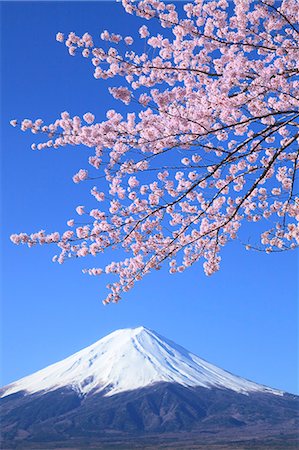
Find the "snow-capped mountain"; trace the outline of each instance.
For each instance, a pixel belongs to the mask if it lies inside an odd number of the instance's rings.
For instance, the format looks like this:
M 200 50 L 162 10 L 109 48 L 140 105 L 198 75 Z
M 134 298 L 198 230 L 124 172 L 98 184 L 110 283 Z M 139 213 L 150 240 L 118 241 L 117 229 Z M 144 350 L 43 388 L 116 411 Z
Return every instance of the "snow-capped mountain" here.
M 198 386 L 208 388 L 214 387 L 227 389 L 246 394 L 250 392 L 268 392 L 281 396 L 283 392 L 260 385 L 231 374 L 207 362 L 174 343 L 154 332 L 143 327 L 138 328 L 117 330 L 90 346 L 61 361 L 9 385 L 1 391 L 1 398 L 20 391 L 34 393 L 41 391 L 50 391 L 67 386 L 83 394 L 105 391 L 105 396 L 110 396 L 120 392 L 129 391 L 148 386 L 160 382 L 169 382 L 191 387 Z
M 1 448 L 32 449 L 85 448 L 115 448 L 119 449 L 146 448 L 159 449 L 208 448 L 211 443 L 223 442 L 228 445 L 222 448 L 236 448 L 233 443 L 239 439 L 250 443 L 252 438 L 259 439 L 258 446 L 249 448 L 265 449 L 263 440 L 268 439 L 279 448 L 286 448 L 284 444 L 298 442 L 298 397 L 293 395 L 257 384 L 234 375 L 209 363 L 156 333 L 143 327 L 115 331 L 92 345 L 61 361 L 0 389 L 1 427 Z

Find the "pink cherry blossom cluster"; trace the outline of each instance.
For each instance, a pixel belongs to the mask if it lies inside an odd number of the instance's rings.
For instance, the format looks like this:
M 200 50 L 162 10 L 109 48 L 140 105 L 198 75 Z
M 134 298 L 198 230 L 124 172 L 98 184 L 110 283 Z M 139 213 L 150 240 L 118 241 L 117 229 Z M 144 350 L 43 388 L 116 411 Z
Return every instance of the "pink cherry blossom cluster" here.
M 88 171 L 84 169 L 80 169 L 73 177 L 73 181 L 76 183 L 80 183 L 78 182 L 83 181 L 87 179 L 88 179 Z
M 126 104 L 128 105 L 130 103 L 131 97 L 131 93 L 127 87 L 117 87 L 112 88 L 109 88 L 109 91 L 115 99 L 118 99 L 122 101 Z
M 83 145 L 95 151 L 88 158 L 91 170 L 81 169 L 72 177 L 75 183 L 98 178 L 101 187 L 94 186 L 90 192 L 98 207 L 92 208 L 78 206 L 75 211 L 85 219 L 83 224 L 71 219 L 66 223 L 70 228 L 61 234 L 41 232 L 29 235 L 22 233 L 10 237 L 15 244 L 57 243 L 61 253 L 53 259 L 61 263 L 70 257 L 96 256 L 109 248 L 121 250 L 130 255 L 117 262 L 113 261 L 105 267 L 83 270 L 90 275 L 111 274 L 117 276 L 117 281 L 108 285 L 110 292 L 103 303 L 116 302 L 144 276 L 168 261 L 170 273 L 180 273 L 202 259 L 206 275 L 211 275 L 220 269 L 220 249 L 232 239 L 237 239 L 240 227 L 245 221 L 252 225 L 259 221 L 260 244 L 245 247 L 263 249 L 268 253 L 295 248 L 299 246 L 299 198 L 297 194 L 299 158 L 298 146 L 299 138 L 299 34 L 298 27 L 299 3 L 293 0 L 273 1 L 234 0 L 233 9 L 226 0 L 204 1 L 184 4 L 184 13 L 178 13 L 175 5 L 154 0 L 123 0 L 122 4 L 127 12 L 149 21 L 149 26 L 142 25 L 139 30 L 140 37 L 146 41 L 146 51 L 138 53 L 125 45 L 133 45 L 133 39 L 104 31 L 100 37 L 104 47 L 96 47 L 93 39 L 87 32 L 81 37 L 72 32 L 65 38 L 62 33 L 57 33 L 57 40 L 65 44 L 73 56 L 78 48 L 83 56 L 91 59 L 95 79 L 122 78 L 122 85 L 109 88 L 111 95 L 134 108 L 133 112 L 121 114 L 114 110 L 108 110 L 104 121 L 96 122 L 93 113 L 86 113 L 82 119 L 65 112 L 51 124 L 44 126 L 42 120 L 11 121 L 12 126 L 47 136 L 47 140 L 32 145 L 33 149 L 59 148 L 68 145 Z M 150 34 L 150 22 L 153 18 L 161 24 L 161 33 Z

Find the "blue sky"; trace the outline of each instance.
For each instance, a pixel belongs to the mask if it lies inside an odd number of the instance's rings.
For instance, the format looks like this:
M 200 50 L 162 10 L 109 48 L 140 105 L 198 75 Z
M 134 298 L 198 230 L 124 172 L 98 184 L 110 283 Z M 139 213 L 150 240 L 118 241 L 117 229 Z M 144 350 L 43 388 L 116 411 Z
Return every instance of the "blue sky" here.
M 92 343 L 115 329 L 144 325 L 177 342 L 207 360 L 236 374 L 270 386 L 298 393 L 296 370 L 298 324 L 297 297 L 298 259 L 294 252 L 271 255 L 248 252 L 235 241 L 223 250 L 221 271 L 209 278 L 204 275 L 200 264 L 181 274 L 170 276 L 166 268 L 147 277 L 117 305 L 103 306 L 100 300 L 104 297 L 105 279 L 98 279 L 82 274 L 81 269 L 89 265 L 84 260 L 72 261 L 61 266 L 50 262 L 57 249 L 49 247 L 16 247 L 8 240 L 11 233 L 36 231 L 43 229 L 50 231 L 63 230 L 67 219 L 73 216 L 75 206 L 84 203 L 90 186 L 72 183 L 72 175 L 87 165 L 88 149 L 75 147 L 33 153 L 30 147 L 35 137 L 8 126 L 9 120 L 42 117 L 46 122 L 54 120 L 64 110 L 80 115 L 88 111 L 94 112 L 98 120 L 104 119 L 105 111 L 111 107 L 111 97 L 107 95 L 107 84 L 93 78 L 91 64 L 81 57 L 70 58 L 64 46 L 55 41 L 56 31 L 83 33 L 88 31 L 96 37 L 104 29 L 123 34 L 134 34 L 142 22 L 124 13 L 120 4 L 109 2 L 1 2 L 2 111 L 2 187 L 2 306 L 1 313 L 2 385 L 6 384 L 59 360 Z M 250 236 L 253 230 L 249 229 L 243 232 Z

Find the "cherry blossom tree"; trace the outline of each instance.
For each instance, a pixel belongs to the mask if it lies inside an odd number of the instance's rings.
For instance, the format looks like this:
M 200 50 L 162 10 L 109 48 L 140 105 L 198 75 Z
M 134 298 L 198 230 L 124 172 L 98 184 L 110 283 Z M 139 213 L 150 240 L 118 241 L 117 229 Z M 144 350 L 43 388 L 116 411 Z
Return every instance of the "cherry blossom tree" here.
M 139 31 L 144 49 L 141 53 L 131 36 L 122 36 L 105 31 L 99 36 L 103 43 L 99 47 L 91 35 L 77 36 L 73 31 L 66 37 L 59 31 L 57 41 L 65 43 L 71 56 L 79 53 L 92 62 L 95 78 L 103 80 L 115 78 L 115 86 L 109 89 L 112 96 L 122 102 L 122 114 L 112 109 L 107 112 L 105 120 L 96 123 L 94 114 L 88 112 L 82 118 L 63 112 L 60 118 L 45 126 L 42 120 L 11 121 L 13 125 L 41 136 L 41 142 L 32 145 L 32 149 L 42 150 L 72 145 L 83 145 L 90 148 L 89 169 L 82 168 L 72 177 L 75 183 L 92 182 L 93 209 L 78 205 L 76 212 L 80 220 L 69 219 L 67 231 L 47 234 L 44 230 L 31 234 L 13 234 L 10 239 L 16 244 L 57 244 L 60 253 L 52 259 L 62 264 L 69 257 L 96 256 L 109 248 L 118 250 L 117 255 L 125 255 L 120 261 L 113 261 L 104 268 L 90 268 L 83 270 L 90 275 L 100 275 L 103 271 L 117 276 L 104 303 L 115 302 L 146 274 L 168 262 L 170 273 L 180 272 L 202 259 L 205 274 L 210 275 L 219 269 L 221 247 L 238 236 L 239 228 L 244 221 L 258 222 L 258 249 L 268 253 L 296 248 L 299 243 L 299 199 L 296 195 L 296 175 L 298 167 L 299 115 L 299 33 L 298 29 L 299 3 L 295 0 L 235 0 L 229 3 L 225 0 L 202 0 L 176 5 L 153 0 L 123 0 L 122 4 L 128 14 L 134 14 L 145 20 Z M 149 32 L 152 21 L 161 27 L 161 34 Z

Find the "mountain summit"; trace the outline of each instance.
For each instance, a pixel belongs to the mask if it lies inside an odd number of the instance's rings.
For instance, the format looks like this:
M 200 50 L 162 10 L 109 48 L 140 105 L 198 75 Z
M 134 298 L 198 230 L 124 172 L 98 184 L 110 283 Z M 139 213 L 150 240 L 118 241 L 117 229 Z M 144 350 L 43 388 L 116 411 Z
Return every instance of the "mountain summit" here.
M 234 375 L 209 363 L 155 332 L 143 327 L 115 331 L 92 345 L 59 362 L 0 389 L 2 448 L 30 449 L 93 448 L 115 448 L 119 449 L 146 448 L 159 449 L 216 448 L 209 444 L 225 443 L 224 448 L 235 448 L 235 442 L 242 441 L 251 444 L 254 436 L 254 448 L 261 450 L 271 448 L 290 448 L 297 443 L 298 411 L 298 397 L 284 392 L 263 386 Z
M 148 329 L 141 327 L 117 330 L 88 347 L 61 361 L 9 385 L 3 389 L 0 396 L 3 397 L 21 391 L 32 393 L 44 391 L 50 391 L 64 387 L 69 387 L 84 395 L 103 391 L 105 396 L 109 396 L 122 392 L 138 389 L 161 382 L 176 383 L 183 386 L 211 388 L 213 387 L 229 389 L 244 394 L 251 392 L 268 392 L 281 396 L 283 392 L 260 385 L 231 374 L 207 362 L 171 341 Z

